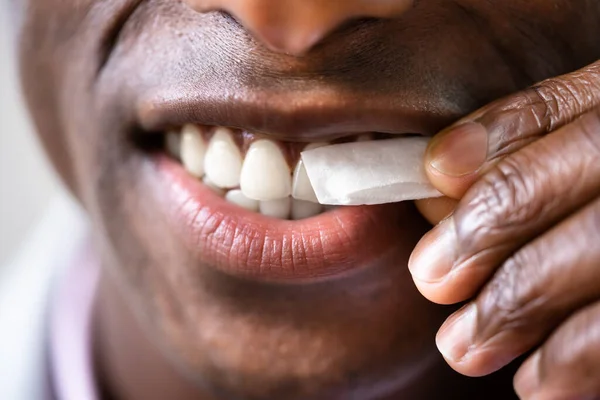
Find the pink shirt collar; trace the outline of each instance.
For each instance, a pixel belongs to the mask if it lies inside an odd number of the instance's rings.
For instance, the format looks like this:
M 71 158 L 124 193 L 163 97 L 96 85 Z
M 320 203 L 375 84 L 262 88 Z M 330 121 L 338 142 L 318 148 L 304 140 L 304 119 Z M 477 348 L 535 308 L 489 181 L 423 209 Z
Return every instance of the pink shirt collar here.
M 51 383 L 55 400 L 100 400 L 96 385 L 94 374 L 92 335 L 92 320 L 95 296 L 99 278 L 100 269 L 90 245 L 84 246 L 59 282 L 50 309 L 49 363 Z

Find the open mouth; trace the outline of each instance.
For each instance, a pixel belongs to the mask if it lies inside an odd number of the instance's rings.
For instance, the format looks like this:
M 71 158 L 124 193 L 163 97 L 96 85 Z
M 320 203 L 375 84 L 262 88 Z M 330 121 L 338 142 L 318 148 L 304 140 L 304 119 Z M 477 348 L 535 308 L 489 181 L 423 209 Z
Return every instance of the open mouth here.
M 366 133 L 351 135 L 340 135 L 325 142 L 306 143 L 274 140 L 263 134 L 254 134 L 226 127 L 213 127 L 195 124 L 184 124 L 180 129 L 172 130 L 161 136 L 160 149 L 149 158 L 154 166 L 150 181 L 158 187 L 154 192 L 160 197 L 170 225 L 201 265 L 208 265 L 228 274 L 261 280 L 292 281 L 329 277 L 370 265 L 391 254 L 406 256 L 422 232 L 422 221 L 409 202 L 369 206 L 323 206 L 318 203 L 300 160 L 300 152 L 308 148 L 343 142 L 385 139 L 391 135 L 382 133 Z
M 163 218 L 177 245 L 184 246 L 186 256 L 199 271 L 209 268 L 229 275 L 260 281 L 294 282 L 334 278 L 375 265 L 405 265 L 413 247 L 429 226 L 410 201 L 362 206 L 324 206 L 318 203 L 300 160 L 300 153 L 308 148 L 354 141 L 373 141 L 408 136 L 430 136 L 440 124 L 440 115 L 426 110 L 400 109 L 354 96 L 359 101 L 348 103 L 340 93 L 329 92 L 303 96 L 288 93 L 274 94 L 261 91 L 241 93 L 233 101 L 223 94 L 202 91 L 190 93 L 171 87 L 167 89 L 154 89 L 139 95 L 135 106 L 138 129 L 135 142 L 150 151 L 142 151 L 145 168 L 141 169 L 148 199 L 159 208 L 157 215 Z
M 274 218 L 283 219 L 299 220 L 312 217 L 333 208 L 319 204 L 300 157 L 302 151 L 343 142 L 375 140 L 389 138 L 390 134 L 376 133 L 366 133 L 341 137 L 329 142 L 319 142 L 305 143 L 274 141 L 261 135 L 238 131 L 225 127 L 210 127 L 188 124 L 177 130 L 165 134 L 165 149 L 170 156 L 180 162 L 188 173 L 199 180 L 228 202 L 250 211 Z

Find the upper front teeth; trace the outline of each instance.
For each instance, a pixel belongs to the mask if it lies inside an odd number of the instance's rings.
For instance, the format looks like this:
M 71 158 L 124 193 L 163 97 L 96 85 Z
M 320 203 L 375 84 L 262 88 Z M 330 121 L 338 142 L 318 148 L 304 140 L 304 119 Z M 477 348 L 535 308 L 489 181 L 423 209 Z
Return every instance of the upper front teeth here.
M 222 188 L 234 188 L 239 186 L 240 182 L 240 174 L 242 166 L 242 156 L 237 146 L 232 137 L 230 129 L 219 127 L 215 132 L 209 143 L 205 158 L 204 167 L 207 176 L 213 183 Z
M 293 183 L 292 196 L 296 199 L 317 203 L 318 203 L 317 197 L 310 182 L 302 160 L 300 159 L 296 165 L 293 175 Z M 304 150 L 309 150 L 319 148 L 327 145 L 327 143 L 312 143 L 307 145 Z
M 204 176 L 204 177 L 202 180 L 204 184 L 205 185 L 209 187 L 216 193 L 222 196 L 225 194 L 225 190 L 222 188 L 218 186 L 213 182 L 206 176 Z
M 181 159 L 184 168 L 191 174 L 202 179 L 204 183 L 230 202 L 251 211 L 260 211 L 262 214 L 278 218 L 304 219 L 319 214 L 323 208 L 318 202 L 300 159 L 292 173 L 284 154 L 277 142 L 261 138 L 251 143 L 244 158 L 233 137 L 233 130 L 223 127 L 217 127 L 207 144 L 202 128 L 195 125 L 187 125 L 182 128 L 181 135 L 173 132 L 168 133 L 166 137 L 167 150 L 173 157 Z M 327 145 L 326 143 L 311 143 L 305 149 L 311 149 Z
M 288 165 L 278 145 L 272 141 L 263 139 L 252 143 L 246 155 L 241 172 L 240 181 L 240 186 L 242 191 L 247 197 L 258 200 L 265 201 L 287 198 L 291 193 L 291 176 Z
M 181 134 L 180 155 L 183 164 L 188 171 L 193 175 L 197 177 L 202 177 L 204 174 L 204 165 L 205 161 L 206 145 L 199 129 L 193 125 L 186 125 L 183 129 Z
M 236 189 L 228 191 L 226 195 L 225 194 L 225 199 L 239 206 L 251 211 L 259 211 L 259 201 L 249 198 L 244 195 L 241 190 Z

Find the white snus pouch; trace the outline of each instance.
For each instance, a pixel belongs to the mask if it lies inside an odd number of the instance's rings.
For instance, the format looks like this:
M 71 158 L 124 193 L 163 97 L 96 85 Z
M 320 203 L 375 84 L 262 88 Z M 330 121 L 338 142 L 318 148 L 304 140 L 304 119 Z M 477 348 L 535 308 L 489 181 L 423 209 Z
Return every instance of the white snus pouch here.
M 329 205 L 371 205 L 442 196 L 428 181 L 424 168 L 424 157 L 429 137 L 405 137 L 392 139 L 346 143 L 333 145 L 305 151 L 301 153 L 303 163 L 319 203 Z

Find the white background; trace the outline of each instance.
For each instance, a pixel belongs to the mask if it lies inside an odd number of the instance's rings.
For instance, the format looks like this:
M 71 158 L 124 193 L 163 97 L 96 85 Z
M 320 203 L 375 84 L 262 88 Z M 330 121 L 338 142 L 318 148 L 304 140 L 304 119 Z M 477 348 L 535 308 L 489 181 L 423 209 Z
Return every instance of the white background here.
M 49 166 L 33 133 L 33 129 L 23 103 L 19 87 L 19 83 L 14 54 L 15 45 L 11 25 L 15 24 L 14 18 L 10 17 L 5 1 L 0 0 L 0 269 L 11 257 L 43 214 L 51 199 L 59 189 L 57 179 Z

